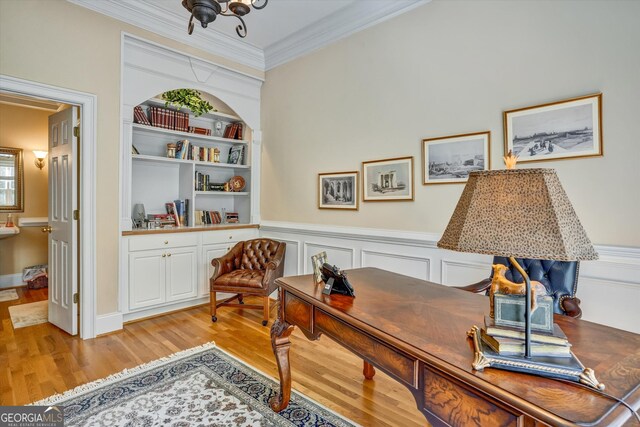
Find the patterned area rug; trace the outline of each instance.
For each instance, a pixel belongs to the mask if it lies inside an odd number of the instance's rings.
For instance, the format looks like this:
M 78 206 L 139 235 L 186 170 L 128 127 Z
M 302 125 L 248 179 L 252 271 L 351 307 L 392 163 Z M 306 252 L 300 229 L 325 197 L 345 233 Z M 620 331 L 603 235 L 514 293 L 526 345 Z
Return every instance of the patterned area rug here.
M 60 405 L 64 407 L 65 426 L 163 426 L 186 427 L 225 426 L 304 426 L 343 427 L 356 425 L 294 391 L 288 408 L 279 413 L 274 413 L 267 402 L 280 389 L 277 383 L 209 343 L 108 377 L 32 404 L 35 405 Z
M 17 293 L 15 289 L 8 289 L 10 290 L 6 290 L 0 291 L 0 302 L 10 301 L 19 299 Z
M 31 303 L 15 305 L 9 307 L 9 312 L 14 329 L 48 322 L 48 300 Z

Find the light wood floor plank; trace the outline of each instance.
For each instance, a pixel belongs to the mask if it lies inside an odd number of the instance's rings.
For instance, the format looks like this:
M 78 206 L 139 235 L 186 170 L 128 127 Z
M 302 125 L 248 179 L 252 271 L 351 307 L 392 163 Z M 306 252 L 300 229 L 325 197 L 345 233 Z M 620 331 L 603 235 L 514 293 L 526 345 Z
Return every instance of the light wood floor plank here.
M 167 356 L 179 351 L 213 341 L 222 349 L 272 378 L 277 379 L 277 368 L 270 344 L 269 328 L 261 325 L 261 310 L 219 309 L 218 322 L 212 324 L 207 306 L 203 306 L 129 324 L 121 331 L 91 340 L 82 340 L 72 337 L 50 324 L 37 325 L 13 330 L 7 307 L 23 303 L 47 299 L 46 289 L 36 290 L 17 288 L 19 300 L 0 303 L 0 405 L 23 405 L 129 368 Z M 427 424 L 409 391 L 379 371 L 371 382 L 362 377 L 362 363 L 360 359 L 326 337 L 314 342 L 308 340 L 297 330 L 292 336 L 291 359 L 294 389 L 325 406 L 364 426 L 405 427 L 423 426 Z M 258 299 L 246 298 L 247 304 L 259 303 Z

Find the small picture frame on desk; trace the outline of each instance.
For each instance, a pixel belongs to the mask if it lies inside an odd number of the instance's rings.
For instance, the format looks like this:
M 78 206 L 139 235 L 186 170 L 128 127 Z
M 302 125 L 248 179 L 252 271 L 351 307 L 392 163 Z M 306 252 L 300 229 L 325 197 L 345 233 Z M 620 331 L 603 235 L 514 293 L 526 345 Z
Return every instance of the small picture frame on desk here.
M 321 268 L 323 264 L 328 262 L 327 253 L 323 251 L 315 255 L 311 256 L 311 260 L 312 264 L 313 272 L 314 283 L 318 283 L 322 282 L 321 272 Z

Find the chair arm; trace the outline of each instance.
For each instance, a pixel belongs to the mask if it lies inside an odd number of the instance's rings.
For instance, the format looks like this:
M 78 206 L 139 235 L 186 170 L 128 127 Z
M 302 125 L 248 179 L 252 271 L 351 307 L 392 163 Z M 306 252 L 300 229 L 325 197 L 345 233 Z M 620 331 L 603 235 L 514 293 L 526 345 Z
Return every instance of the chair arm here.
M 453 288 L 463 290 L 465 291 L 475 293 L 484 293 L 490 288 L 492 280 L 489 278 L 483 280 L 473 284 L 461 287 L 455 287 Z
M 567 316 L 575 318 L 581 318 L 582 314 L 582 311 L 579 305 L 581 301 L 576 297 L 570 297 L 568 296 L 561 299 L 560 304 L 561 307 L 565 312 Z
M 276 252 L 272 259 L 266 264 L 265 268 L 265 272 L 262 283 L 264 289 L 270 289 L 273 285 L 276 279 L 283 276 L 284 270 L 284 262 L 286 247 L 286 243 L 282 242 L 281 241 Z
M 223 256 L 218 258 L 212 259 L 211 263 L 214 268 L 214 272 L 210 279 L 210 283 L 214 281 L 219 277 L 224 274 L 226 274 L 236 269 L 240 264 L 243 248 L 244 242 L 238 242 L 228 253 Z

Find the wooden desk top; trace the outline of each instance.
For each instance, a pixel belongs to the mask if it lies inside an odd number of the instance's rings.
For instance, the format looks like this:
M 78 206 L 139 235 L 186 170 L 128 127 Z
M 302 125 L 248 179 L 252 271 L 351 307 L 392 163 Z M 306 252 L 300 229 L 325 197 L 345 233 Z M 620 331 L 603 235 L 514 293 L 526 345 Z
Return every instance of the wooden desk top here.
M 525 408 L 530 412 L 552 414 L 579 424 L 621 424 L 633 416 L 630 411 L 612 400 L 577 385 L 541 377 L 490 368 L 480 371 L 472 370 L 473 346 L 466 332 L 474 325 L 482 326 L 484 316 L 490 310 L 487 297 L 374 268 L 363 268 L 347 271 L 348 277 L 356 292 L 355 298 L 338 295 L 322 295 L 322 285 L 315 285 L 311 275 L 281 278 L 275 282 L 291 293 L 333 315 L 354 325 L 408 353 L 449 373 L 464 382 L 518 408 Z M 605 393 L 624 399 L 636 409 L 640 408 L 640 335 L 581 320 L 556 315 L 555 319 L 569 339 L 574 353 L 585 366 L 593 369 L 599 381 L 606 385 Z

